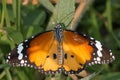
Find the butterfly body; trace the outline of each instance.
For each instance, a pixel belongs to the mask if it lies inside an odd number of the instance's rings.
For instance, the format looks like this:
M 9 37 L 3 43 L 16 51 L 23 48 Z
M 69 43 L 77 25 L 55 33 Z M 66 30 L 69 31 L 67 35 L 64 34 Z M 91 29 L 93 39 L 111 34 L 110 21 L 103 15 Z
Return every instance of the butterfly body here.
M 61 24 L 57 24 L 54 30 L 49 31 L 42 33 L 39 34 L 29 39 L 24 41 L 17 46 L 8 56 L 7 62 L 12 65 L 15 66 L 25 66 L 34 67 L 43 73 L 57 73 L 62 72 L 66 74 L 71 73 L 71 74 L 76 73 L 78 73 L 84 69 L 86 65 L 101 64 L 109 63 L 111 62 L 115 59 L 111 51 L 111 50 L 106 49 L 100 42 L 91 37 L 86 36 L 85 34 L 79 34 L 73 31 L 65 30 L 64 30 L 61 28 Z
M 54 33 L 55 35 L 54 36 L 58 45 L 57 46 L 58 49 L 56 50 L 58 51 L 56 56 L 58 56 L 58 64 L 61 65 L 63 64 L 64 55 L 63 46 L 62 48 L 63 40 L 63 30 L 61 29 L 61 25 L 57 24 L 59 25 L 56 25 L 55 29 L 54 27 Z

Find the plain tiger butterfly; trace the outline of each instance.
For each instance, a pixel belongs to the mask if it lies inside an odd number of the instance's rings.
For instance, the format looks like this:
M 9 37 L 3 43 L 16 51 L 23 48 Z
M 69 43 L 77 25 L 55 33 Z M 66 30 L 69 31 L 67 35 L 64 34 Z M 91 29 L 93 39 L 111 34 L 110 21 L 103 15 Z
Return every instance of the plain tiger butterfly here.
M 115 58 L 111 51 L 103 46 L 100 42 L 91 37 L 87 36 L 88 35 L 78 33 L 73 31 L 67 30 L 62 29 L 62 25 L 60 23 L 55 26 L 54 30 L 43 32 L 45 33 L 41 33 L 35 36 L 31 36 L 33 37 L 29 39 L 24 41 L 21 43 L 9 53 L 6 62 L 14 66 L 24 66 L 33 67 L 43 73 L 47 73 L 51 74 L 58 73 L 72 74 L 76 74 L 83 70 L 85 67 L 86 66 L 92 65 L 95 64 L 103 64 L 112 62 Z

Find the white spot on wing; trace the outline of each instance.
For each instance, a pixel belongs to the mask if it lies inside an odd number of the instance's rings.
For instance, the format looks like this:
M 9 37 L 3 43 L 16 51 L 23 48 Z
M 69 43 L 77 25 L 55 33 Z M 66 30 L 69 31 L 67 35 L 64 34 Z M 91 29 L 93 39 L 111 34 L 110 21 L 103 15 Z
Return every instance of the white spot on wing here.
M 97 63 L 100 64 L 101 64 L 99 60 Z
M 92 37 L 89 38 L 92 40 L 94 40 L 94 38 Z
M 23 54 L 21 53 L 23 49 L 23 43 L 22 43 L 18 45 L 17 52 L 19 55 L 18 54 L 18 58 L 20 61 L 23 57 Z
M 95 61 L 95 64 L 97 64 L 97 61 Z
M 10 56 L 8 56 L 8 59 L 10 59 Z
M 110 56 L 112 56 L 112 52 L 111 51 Z
M 27 60 L 25 60 L 25 63 L 27 63 Z
M 20 61 L 23 57 L 23 55 L 21 54 L 19 54 L 18 58 Z
M 87 64 L 90 66 L 91 66 L 91 63 Z
M 100 50 L 98 50 L 97 53 L 99 57 L 102 57 L 102 54 Z
M 97 57 L 97 61 L 101 61 L 100 57 Z
M 92 59 L 95 60 L 96 60 L 96 58 Z
M 20 66 L 24 66 L 22 63 Z
M 11 55 L 11 53 L 7 54 L 10 55 Z
M 113 57 L 112 55 L 113 61 L 115 59 L 114 55 Z
M 9 60 L 7 58 L 6 62 L 8 63 Z
M 95 53 L 92 54 L 95 55 Z
M 34 38 L 34 36 L 31 37 Z
M 102 46 L 100 42 L 96 40 L 95 42 L 96 42 L 95 46 L 96 46 L 98 50 L 97 51 L 98 56 L 101 57 L 102 57 L 102 52 L 101 54 L 102 48 Z
M 30 67 L 30 64 L 26 65 L 29 67 Z
M 26 43 L 28 40 L 25 40 Z
M 25 66 L 28 64 L 24 63 L 24 67 Z
M 92 65 L 94 65 L 94 62 L 91 62 Z
M 24 60 L 20 60 L 22 61 L 19 63 L 23 64 L 24 62 Z
M 86 34 L 83 34 L 83 36 L 86 36 Z

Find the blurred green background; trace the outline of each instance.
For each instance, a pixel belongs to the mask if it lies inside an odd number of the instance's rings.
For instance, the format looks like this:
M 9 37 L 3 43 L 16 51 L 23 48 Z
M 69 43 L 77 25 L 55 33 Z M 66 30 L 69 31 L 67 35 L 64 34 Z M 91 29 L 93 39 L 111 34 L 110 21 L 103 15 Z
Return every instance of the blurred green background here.
M 21 5 L 21 0 L 13 0 L 11 4 L 6 4 L 6 0 L 1 0 L 0 7 L 0 80 L 44 80 L 42 79 L 51 80 L 54 76 L 55 80 L 63 80 L 67 79 L 68 80 L 72 80 L 70 76 L 60 75 L 62 74 L 54 75 L 49 75 L 45 76 L 45 75 L 40 73 L 36 70 L 30 68 L 24 67 L 12 67 L 6 64 L 5 62 L 5 58 L 10 51 L 18 44 L 29 37 L 38 33 L 43 32 L 47 30 L 53 29 L 53 22 L 61 22 L 65 24 L 67 29 L 73 29 L 78 32 L 82 32 L 94 37 L 95 39 L 99 40 L 107 47 L 111 49 L 116 58 L 116 59 L 113 63 L 104 65 L 96 65 L 88 67 L 87 67 L 86 71 L 90 74 L 91 73 L 93 73 L 93 74 L 87 77 L 83 78 L 84 80 L 89 79 L 96 80 L 120 80 L 120 0 L 100 0 L 90 1 L 85 7 L 82 14 L 79 14 L 79 18 L 74 25 L 77 24 L 77 26 L 71 26 L 75 28 L 71 28 L 70 23 L 71 23 L 74 16 L 74 10 L 75 12 L 77 7 L 78 9 L 79 3 L 78 1 L 89 1 L 87 0 L 75 0 L 77 1 L 75 3 L 74 0 L 67 2 L 67 0 L 61 0 L 62 2 L 56 4 L 60 6 L 55 6 L 55 3 L 52 3 L 47 0 L 39 0 L 40 2 L 39 4 L 35 5 L 31 3 L 25 5 Z M 94 72 L 97 72 L 94 76 Z

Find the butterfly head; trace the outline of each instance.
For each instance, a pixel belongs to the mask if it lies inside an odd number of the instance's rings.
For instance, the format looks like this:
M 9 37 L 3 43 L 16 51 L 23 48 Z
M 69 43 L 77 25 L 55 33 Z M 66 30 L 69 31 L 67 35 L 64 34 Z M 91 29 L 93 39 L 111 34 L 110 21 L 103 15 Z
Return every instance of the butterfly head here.
M 57 23 L 54 28 L 55 37 L 59 43 L 61 43 L 63 38 L 63 28 L 62 30 L 63 25 L 62 27 L 63 24 Z
M 65 27 L 63 23 L 59 23 L 55 24 L 54 30 L 58 29 L 62 29 L 61 30 Z

